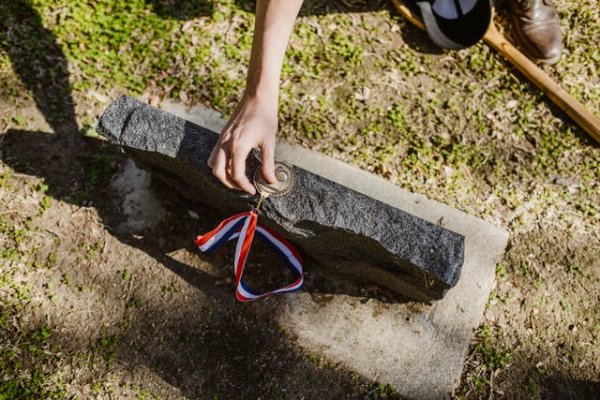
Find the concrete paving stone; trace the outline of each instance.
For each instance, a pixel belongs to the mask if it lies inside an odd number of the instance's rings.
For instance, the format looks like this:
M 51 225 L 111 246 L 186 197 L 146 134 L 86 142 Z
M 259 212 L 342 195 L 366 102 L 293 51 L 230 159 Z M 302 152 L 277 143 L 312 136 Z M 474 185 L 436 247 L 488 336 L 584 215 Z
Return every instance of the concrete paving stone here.
M 467 351 L 475 330 L 482 321 L 484 308 L 495 281 L 495 267 L 503 255 L 510 235 L 506 230 L 420 195 L 406 191 L 381 178 L 329 157 L 289 143 L 278 142 L 276 158 L 286 161 L 424 219 L 432 223 L 442 222 L 446 228 L 465 236 L 465 255 L 461 278 L 456 286 L 448 292 L 445 298 L 430 305 L 413 302 L 398 304 L 383 304 L 373 300 L 363 304 L 358 298 L 337 294 L 325 302 L 318 302 L 308 292 L 286 297 L 287 307 L 280 317 L 280 323 L 297 339 L 297 343 L 310 352 L 315 353 L 334 363 L 338 363 L 368 378 L 393 385 L 399 394 L 411 399 L 447 399 L 459 383 Z M 175 107 L 165 104 L 167 110 L 193 122 L 218 130 L 225 125 L 223 121 L 214 126 L 207 125 L 206 109 L 199 107 L 189 109 L 179 106 Z M 214 125 L 214 114 L 210 114 Z

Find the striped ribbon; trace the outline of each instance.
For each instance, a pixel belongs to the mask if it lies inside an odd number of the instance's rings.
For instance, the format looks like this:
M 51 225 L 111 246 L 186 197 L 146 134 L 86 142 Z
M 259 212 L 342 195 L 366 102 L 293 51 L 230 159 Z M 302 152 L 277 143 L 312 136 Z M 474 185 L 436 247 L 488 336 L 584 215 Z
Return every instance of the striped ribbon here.
M 195 243 L 203 253 L 208 254 L 215 250 L 228 241 L 238 239 L 235 251 L 234 268 L 236 287 L 236 298 L 242 302 L 247 302 L 278 293 L 285 293 L 299 290 L 303 283 L 303 276 L 302 259 L 296 250 L 289 242 L 273 231 L 257 223 L 258 215 L 254 209 L 231 217 L 223 221 L 213 230 L 196 238 Z M 245 264 L 248 257 L 255 233 L 261 238 L 266 241 L 275 252 L 284 259 L 297 279 L 292 283 L 279 289 L 264 293 L 260 293 L 253 290 L 244 282 L 243 275 Z

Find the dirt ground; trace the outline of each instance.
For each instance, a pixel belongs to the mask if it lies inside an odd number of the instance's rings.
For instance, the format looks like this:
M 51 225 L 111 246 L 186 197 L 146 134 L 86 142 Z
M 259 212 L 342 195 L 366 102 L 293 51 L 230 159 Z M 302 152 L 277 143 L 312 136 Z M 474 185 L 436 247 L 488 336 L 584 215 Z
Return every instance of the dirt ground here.
M 79 398 L 283 398 L 288 399 L 395 398 L 394 388 L 365 379 L 314 354 L 305 354 L 275 320 L 284 303 L 277 296 L 242 307 L 234 300 L 230 276 L 231 248 L 208 258 L 198 255 L 190 239 L 214 226 L 223 215 L 188 202 L 159 182 L 150 188 L 162 217 L 152 226 L 136 226 L 114 181 L 130 167 L 119 150 L 91 136 L 94 120 L 109 100 L 123 93 L 141 95 L 154 104 L 171 97 L 188 104 L 205 104 L 229 115 L 241 91 L 249 47 L 253 4 L 245 1 L 186 2 L 179 9 L 169 1 L 36 1 L 0 4 L 0 108 L 0 399 Z M 498 56 L 483 45 L 457 52 L 438 52 L 423 35 L 397 17 L 387 2 L 327 2 L 307 2 L 292 39 L 282 82 L 280 135 L 373 172 L 407 189 L 418 192 L 508 229 L 512 235 L 505 258 L 497 267 L 497 283 L 471 347 L 456 398 L 594 399 L 600 397 L 600 148 Z M 598 115 L 600 106 L 600 13 L 595 0 L 573 3 L 556 0 L 565 33 L 565 55 L 556 66 L 543 68 Z M 254 265 L 261 274 L 269 256 L 259 250 Z M 498 23 L 509 31 L 500 1 Z M 356 296 L 369 295 L 357 287 Z

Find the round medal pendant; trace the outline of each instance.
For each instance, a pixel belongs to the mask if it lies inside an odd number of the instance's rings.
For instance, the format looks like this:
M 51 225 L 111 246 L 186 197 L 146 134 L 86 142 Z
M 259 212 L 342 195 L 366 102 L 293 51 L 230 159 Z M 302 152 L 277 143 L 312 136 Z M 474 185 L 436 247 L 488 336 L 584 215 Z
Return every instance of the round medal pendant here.
M 260 167 L 256 169 L 254 175 L 254 185 L 261 196 L 266 197 L 274 197 L 281 196 L 287 193 L 292 189 L 295 182 L 295 175 L 292 167 L 286 163 L 282 162 L 275 162 L 275 175 L 278 181 L 272 184 L 265 181 Z

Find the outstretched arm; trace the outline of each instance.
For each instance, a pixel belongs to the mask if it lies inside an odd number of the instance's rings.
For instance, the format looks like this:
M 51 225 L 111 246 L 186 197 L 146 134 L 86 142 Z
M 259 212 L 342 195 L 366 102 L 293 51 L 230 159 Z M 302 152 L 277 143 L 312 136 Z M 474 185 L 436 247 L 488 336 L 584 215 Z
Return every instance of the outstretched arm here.
M 245 174 L 247 157 L 253 147 L 260 147 L 262 156 L 262 173 L 267 182 L 275 182 L 274 167 L 274 155 L 276 139 L 279 83 L 282 65 L 290 34 L 303 0 L 257 0 L 256 18 L 254 35 L 245 93 L 234 113 L 229 120 L 211 154 L 208 163 L 216 177 L 227 187 L 243 190 L 251 194 L 255 194 L 255 188 Z

